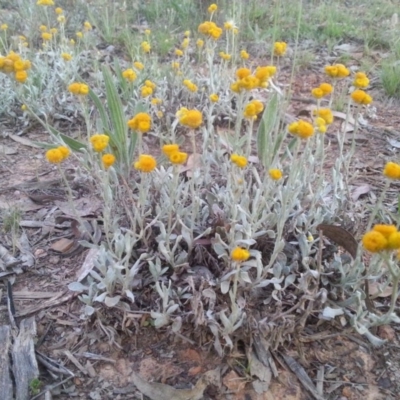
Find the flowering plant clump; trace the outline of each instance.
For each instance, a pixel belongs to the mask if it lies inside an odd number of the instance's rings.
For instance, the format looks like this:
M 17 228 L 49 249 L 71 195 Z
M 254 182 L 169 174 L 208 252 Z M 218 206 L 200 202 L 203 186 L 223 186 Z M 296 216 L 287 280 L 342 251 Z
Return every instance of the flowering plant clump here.
M 13 74 L 15 80 L 20 83 L 24 83 L 28 77 L 27 70 L 31 69 L 31 61 L 22 59 L 17 53 L 12 51 L 5 56 L 0 56 L 0 71 L 6 74 Z

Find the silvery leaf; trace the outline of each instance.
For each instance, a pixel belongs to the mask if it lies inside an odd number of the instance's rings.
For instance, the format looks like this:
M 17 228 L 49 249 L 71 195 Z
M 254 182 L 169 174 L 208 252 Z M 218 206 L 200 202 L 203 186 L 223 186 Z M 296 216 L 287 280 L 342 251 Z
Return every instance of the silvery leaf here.
M 118 296 L 111 297 L 107 296 L 105 299 L 104 303 L 109 307 L 113 307 L 117 305 L 121 298 L 122 297 L 118 295 Z
M 75 292 L 80 292 L 85 291 L 89 288 L 78 282 L 73 282 L 68 285 L 68 289 Z

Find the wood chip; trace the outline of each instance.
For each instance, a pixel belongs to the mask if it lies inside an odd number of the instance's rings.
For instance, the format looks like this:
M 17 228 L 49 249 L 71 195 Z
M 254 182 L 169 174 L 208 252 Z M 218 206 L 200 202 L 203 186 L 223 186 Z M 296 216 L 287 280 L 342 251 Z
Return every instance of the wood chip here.
M 10 364 L 9 353 L 11 346 L 11 330 L 9 326 L 0 326 L 0 387 L 2 398 L 4 400 L 13 400 L 14 397 L 13 392 L 13 387 L 11 378 L 10 373 Z

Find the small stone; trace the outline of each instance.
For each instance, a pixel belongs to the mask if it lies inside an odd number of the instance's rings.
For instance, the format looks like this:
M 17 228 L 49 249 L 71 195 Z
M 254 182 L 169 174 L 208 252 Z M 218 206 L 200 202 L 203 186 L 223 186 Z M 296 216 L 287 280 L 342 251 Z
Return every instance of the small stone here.
M 53 265 L 55 265 L 59 264 L 60 260 L 60 257 L 56 256 L 53 256 L 49 258 L 49 263 Z
M 46 256 L 47 254 L 47 252 L 43 249 L 37 249 L 34 253 L 35 258 L 42 258 Z

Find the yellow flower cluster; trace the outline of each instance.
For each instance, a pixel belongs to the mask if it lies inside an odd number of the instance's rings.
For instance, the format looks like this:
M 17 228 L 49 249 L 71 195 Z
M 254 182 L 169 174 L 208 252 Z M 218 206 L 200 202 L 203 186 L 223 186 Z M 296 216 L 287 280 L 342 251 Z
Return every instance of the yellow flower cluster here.
M 321 133 L 326 133 L 328 125 L 332 124 L 334 118 L 331 110 L 327 108 L 321 108 L 313 111 L 313 115 L 316 117 L 314 121 L 318 131 Z
M 257 115 L 261 113 L 263 111 L 264 107 L 261 101 L 257 100 L 253 100 L 245 106 L 244 111 L 244 117 L 248 119 L 253 119 L 253 120 L 257 119 Z
M 202 114 L 200 111 L 193 109 L 190 110 L 184 107 L 183 106 L 176 114 L 176 115 L 179 120 L 180 124 L 181 124 L 190 128 L 195 129 L 199 127 L 202 123 Z
M 141 44 L 141 48 L 144 53 L 150 53 L 151 49 L 151 45 L 147 41 L 143 41 Z
M 230 158 L 231 162 L 238 166 L 240 168 L 244 168 L 247 166 L 248 162 L 247 158 L 243 156 L 241 156 L 237 154 L 232 154 Z
M 47 151 L 45 156 L 48 162 L 56 164 L 60 163 L 66 159 L 70 154 L 70 150 L 68 147 L 64 146 L 59 146 L 58 148 L 54 148 Z
M 295 136 L 297 136 L 302 139 L 306 139 L 314 135 L 314 128 L 312 124 L 308 122 L 303 120 L 299 120 L 290 124 L 288 127 L 288 131 Z
M 189 45 L 190 41 L 190 38 L 189 37 L 185 37 L 183 41 L 182 42 L 181 46 L 183 49 L 187 49 Z M 190 36 L 190 31 L 189 34 Z
M 114 155 L 109 153 L 102 155 L 102 162 L 105 169 L 107 169 L 112 166 L 115 162 L 116 159 Z
M 92 26 L 90 22 L 89 21 L 85 21 L 84 24 L 84 29 L 85 31 L 89 31 L 92 30 Z
M 234 261 L 239 262 L 243 262 L 249 259 L 250 255 L 250 252 L 246 249 L 239 247 L 235 247 L 231 252 L 231 259 Z
M 185 163 L 187 159 L 188 155 L 186 152 L 181 152 L 178 144 L 170 144 L 168 145 L 164 145 L 162 149 L 163 152 L 168 158 L 171 163 L 176 165 Z
M 223 60 L 228 61 L 230 60 L 232 56 L 229 54 L 222 51 L 218 53 L 220 54 L 219 55 Z
M 236 71 L 236 75 L 237 79 L 231 86 L 231 90 L 238 93 L 242 90 L 246 90 L 248 91 L 257 88 L 266 88 L 268 85 L 268 79 L 272 77 L 276 72 L 276 66 L 260 66 L 256 68 L 254 75 L 252 75 L 250 69 L 246 68 L 240 68 Z
M 222 33 L 222 28 L 218 27 L 215 23 L 210 21 L 206 21 L 199 25 L 198 30 L 201 33 L 215 40 L 219 39 Z
M 152 121 L 150 115 L 146 113 L 142 112 L 137 114 L 130 120 L 127 123 L 130 129 L 137 131 L 141 133 L 147 133 L 151 128 Z
M 198 88 L 196 84 L 194 84 L 191 80 L 187 79 L 186 78 L 183 82 L 184 86 L 191 92 L 197 92 Z
M 62 54 L 61 52 L 61 58 L 62 56 L 63 60 L 69 62 L 67 61 L 71 61 L 72 57 L 72 55 L 68 53 L 63 52 Z
M 269 173 L 270 178 L 276 181 L 281 179 L 283 175 L 282 171 L 278 169 L 271 169 L 270 168 Z
M 314 88 L 311 92 L 314 98 L 315 97 L 317 99 L 323 98 L 333 92 L 333 86 L 328 83 L 322 83 L 318 88 Z
M 343 64 L 336 64 L 329 66 L 325 66 L 325 72 L 328 76 L 332 78 L 336 78 L 340 79 L 341 78 L 345 78 L 349 76 L 350 72 Z
M 137 75 L 133 69 L 130 68 L 125 70 L 122 73 L 123 78 L 130 82 L 132 82 L 137 79 Z
M 353 82 L 353 86 L 354 86 L 357 88 L 363 89 L 369 86 L 369 80 L 367 76 L 364 72 L 358 72 L 355 74 L 355 78 Z
M 144 84 L 141 89 L 141 96 L 145 98 L 146 97 L 150 96 L 153 94 L 155 87 L 156 89 L 156 84 L 149 80 L 146 80 Z
M 241 59 L 246 60 L 250 58 L 248 57 L 250 57 L 248 52 L 246 50 L 242 50 L 241 49 L 240 54 Z
M 133 63 L 133 65 L 136 69 L 140 71 L 144 69 L 144 64 L 138 61 L 137 61 Z
M 73 94 L 76 95 L 80 95 L 84 96 L 88 94 L 89 92 L 89 86 L 83 83 L 75 82 L 68 86 L 68 91 Z
M 14 78 L 17 82 L 22 83 L 26 81 L 28 77 L 27 70 L 31 68 L 31 61 L 22 59 L 18 54 L 12 51 L 5 56 L 0 56 L 0 71 L 4 73 L 9 74 L 14 73 Z
M 54 1 L 52 0 L 38 0 L 36 4 L 38 5 L 47 6 L 52 6 L 54 5 Z
M 397 180 L 399 180 L 400 178 L 400 164 L 392 162 L 387 162 L 384 168 L 383 175 L 390 179 Z
M 202 39 L 198 39 L 196 42 L 196 45 L 200 50 L 203 46 L 204 48 L 204 41 Z
M 109 142 L 109 136 L 104 134 L 96 134 L 90 137 L 90 141 L 95 152 L 101 152 L 108 146 Z
M 219 98 L 218 94 L 214 93 L 210 95 L 209 98 L 212 103 L 214 103 L 218 102 Z
M 153 171 L 156 168 L 157 164 L 155 158 L 150 155 L 145 154 L 141 154 L 139 157 L 138 161 L 134 162 L 133 164 L 134 168 L 142 172 L 148 173 Z
M 218 6 L 215 3 L 211 4 L 208 8 L 208 12 L 210 13 L 214 13 L 216 10 L 217 12 Z
M 364 91 L 360 89 L 357 89 L 351 93 L 351 97 L 354 102 L 361 105 L 368 105 L 372 103 L 372 97 Z
M 275 42 L 274 45 L 274 55 L 279 57 L 284 55 L 286 52 L 287 48 L 287 44 L 284 42 Z
M 400 249 L 400 233 L 394 225 L 389 225 L 379 224 L 374 226 L 372 230 L 368 232 L 363 236 L 362 241 L 364 248 L 373 253 L 380 252 L 386 250 L 393 250 Z
M 182 57 L 183 55 L 183 51 L 179 49 L 175 49 L 175 55 L 179 57 Z

